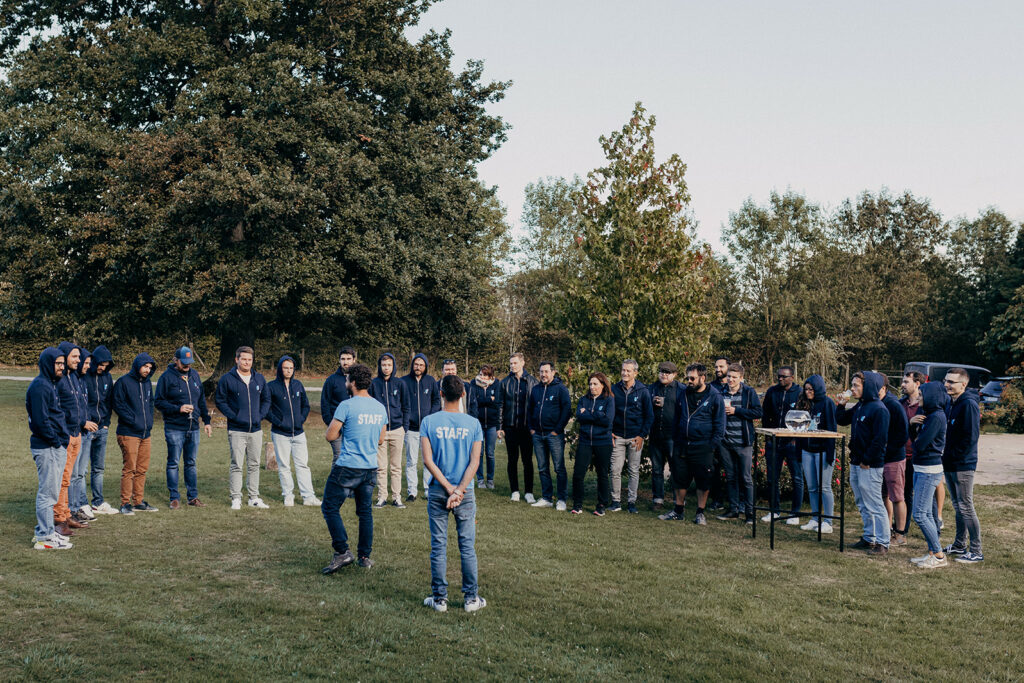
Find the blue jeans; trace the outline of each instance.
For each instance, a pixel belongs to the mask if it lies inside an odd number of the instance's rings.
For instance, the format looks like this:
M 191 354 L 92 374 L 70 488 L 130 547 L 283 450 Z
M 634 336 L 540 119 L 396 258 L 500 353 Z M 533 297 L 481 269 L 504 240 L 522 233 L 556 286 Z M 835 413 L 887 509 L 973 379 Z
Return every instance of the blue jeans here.
M 346 498 L 354 497 L 359 524 L 358 553 L 359 557 L 369 557 L 372 550 L 373 532 L 372 506 L 373 498 L 373 490 L 376 482 L 377 468 L 367 469 L 358 469 L 334 465 L 328 477 L 322 498 L 321 509 L 331 536 L 333 549 L 340 554 L 349 550 L 348 536 L 340 514 L 340 509 Z
M 863 469 L 860 465 L 851 465 L 850 474 L 850 481 L 856 503 L 861 515 L 864 529 L 863 536 L 866 541 L 888 547 L 890 540 L 890 525 L 882 494 L 883 467 Z
M 105 465 L 105 455 L 108 437 L 108 428 L 104 427 L 92 433 L 89 445 L 90 477 L 91 506 L 98 507 L 104 502 L 103 491 L 103 481 Z M 85 451 L 78 457 L 83 460 Z
M 182 431 L 165 429 L 165 436 L 168 452 L 166 468 L 167 485 L 171 501 L 180 499 L 178 488 L 179 482 L 178 461 L 184 459 L 184 475 L 187 492 L 187 499 L 192 500 L 198 497 L 196 460 L 200 438 L 200 430 Z
M 96 433 L 82 430 L 81 435 L 81 448 L 72 470 L 69 485 L 69 509 L 73 512 L 77 511 L 89 504 L 86 492 L 86 474 L 89 468 L 91 445 Z
M 449 511 L 455 519 L 461 560 L 462 584 L 462 593 L 467 601 L 476 597 L 478 590 L 477 574 L 478 564 L 475 549 L 475 500 L 472 488 L 467 490 L 461 504 L 451 510 L 446 509 L 448 495 L 439 487 L 430 487 L 428 494 L 428 520 L 431 539 L 430 563 L 431 567 L 431 584 L 432 594 L 435 599 L 447 599 L 448 582 L 446 578 L 447 564 L 448 518 Z
M 477 471 L 477 483 L 484 483 L 485 466 L 486 464 L 486 481 L 493 481 L 494 477 L 495 463 L 495 449 L 497 437 L 497 427 L 484 428 L 484 453 L 486 457 L 481 462 Z
M 823 452 L 818 453 L 803 451 L 801 459 L 803 478 L 808 494 L 813 518 L 820 523 L 822 521 L 821 512 L 828 518 L 834 514 L 834 496 L 832 486 L 832 475 L 834 464 L 834 454 Z M 818 508 L 819 489 L 820 489 L 822 510 Z M 825 519 L 824 522 L 831 524 L 831 519 Z
M 52 540 L 55 531 L 54 526 L 54 506 L 58 501 L 63 473 L 66 464 L 67 456 L 65 447 L 58 448 L 30 449 L 37 468 L 38 486 L 35 508 L 36 510 L 37 524 L 34 531 L 36 540 Z
M 914 473 L 913 488 L 914 486 L 912 517 L 921 529 L 931 553 L 937 553 L 941 551 L 941 546 L 937 522 L 933 508 L 933 501 L 937 487 L 941 482 L 943 477 L 941 473 L 930 474 L 918 472 Z
M 980 522 L 973 504 L 973 491 L 975 471 L 967 471 L 945 472 L 946 485 L 955 514 L 956 530 L 954 545 L 959 548 L 968 548 L 971 553 L 982 554 Z
M 779 484 L 779 477 L 781 473 L 782 461 L 785 460 L 791 476 L 793 488 L 791 496 L 791 510 L 793 514 L 797 514 L 801 507 L 803 496 L 803 472 L 800 459 L 800 450 L 791 444 L 779 446 L 777 454 L 772 447 L 772 441 L 770 438 L 766 444 L 766 453 L 769 482 L 771 486 L 770 495 L 770 506 L 773 511 L 781 511 Z
M 549 467 L 549 459 L 553 461 L 557 479 L 557 488 L 558 500 L 566 502 L 568 495 L 568 479 L 564 461 L 564 452 L 565 438 L 564 434 L 554 434 L 532 434 L 533 447 L 536 456 L 541 483 L 542 498 L 549 501 L 553 500 L 552 482 Z

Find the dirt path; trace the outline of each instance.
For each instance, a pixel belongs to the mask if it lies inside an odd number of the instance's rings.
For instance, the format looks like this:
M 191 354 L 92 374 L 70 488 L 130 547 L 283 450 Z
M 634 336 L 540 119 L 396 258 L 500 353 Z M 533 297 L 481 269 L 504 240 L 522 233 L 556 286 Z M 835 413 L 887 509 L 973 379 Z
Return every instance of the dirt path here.
M 979 459 L 978 468 L 975 480 L 975 484 L 1001 484 L 1024 483 L 1024 435 L 1014 434 L 992 434 L 981 436 L 979 442 Z

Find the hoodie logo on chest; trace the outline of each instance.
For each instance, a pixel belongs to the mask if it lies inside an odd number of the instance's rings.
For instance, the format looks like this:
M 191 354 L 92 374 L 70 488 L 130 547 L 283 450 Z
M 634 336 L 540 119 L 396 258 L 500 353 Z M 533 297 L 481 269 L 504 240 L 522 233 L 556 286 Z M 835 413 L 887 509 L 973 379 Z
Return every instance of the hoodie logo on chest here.
M 398 392 L 398 390 L 396 389 L 392 391 L 393 396 L 394 395 L 397 396 Z
M 295 395 L 296 397 L 300 397 L 300 391 L 298 390 L 296 390 Z
M 551 396 L 547 398 L 548 401 L 553 401 L 554 399 L 554 395 Z
M 423 391 L 424 395 L 429 394 L 429 388 L 425 388 Z

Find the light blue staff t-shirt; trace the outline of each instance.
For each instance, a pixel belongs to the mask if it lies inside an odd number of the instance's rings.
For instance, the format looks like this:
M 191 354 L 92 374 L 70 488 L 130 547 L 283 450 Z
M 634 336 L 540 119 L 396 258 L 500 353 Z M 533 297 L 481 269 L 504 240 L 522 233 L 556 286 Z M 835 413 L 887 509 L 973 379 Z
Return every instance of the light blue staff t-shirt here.
M 474 443 L 483 441 L 483 431 L 479 420 L 467 414 L 442 411 L 430 415 L 422 419 L 420 425 L 420 435 L 429 439 L 434 462 L 450 483 L 457 486 L 461 482 L 470 463 L 472 450 Z M 437 480 L 433 480 L 430 485 L 440 490 L 441 486 Z M 472 478 L 467 488 L 473 488 Z
M 339 404 L 334 414 L 333 418 L 343 423 L 341 434 L 342 444 L 339 456 L 335 460 L 335 465 L 357 469 L 377 469 L 377 448 L 381 432 L 387 421 L 387 415 L 383 405 L 375 399 L 369 397 L 355 396 Z

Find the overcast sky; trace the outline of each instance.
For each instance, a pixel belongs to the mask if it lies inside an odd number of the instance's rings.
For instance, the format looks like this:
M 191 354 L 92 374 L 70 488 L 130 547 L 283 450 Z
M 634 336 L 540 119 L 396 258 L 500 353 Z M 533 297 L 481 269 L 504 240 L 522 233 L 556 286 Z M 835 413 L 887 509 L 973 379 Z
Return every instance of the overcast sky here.
M 429 10 L 414 36 L 429 28 L 451 28 L 457 69 L 468 59 L 484 59 L 486 79 L 515 81 L 504 100 L 490 109 L 511 124 L 507 142 L 479 169 L 484 182 L 496 186 L 513 226 L 518 227 L 525 185 L 541 177 L 583 175 L 603 161 L 597 138 L 624 125 L 638 99 L 657 117 L 656 144 L 659 160 L 677 152 L 688 165 L 687 179 L 700 234 L 718 248 L 720 228 L 748 196 L 763 204 L 771 190 L 791 188 L 829 207 L 864 190 L 888 189 L 927 197 L 945 217 L 974 216 L 986 206 L 997 206 L 1017 222 L 1024 219 L 1024 2 L 691 2 L 680 0 L 445 0 Z

